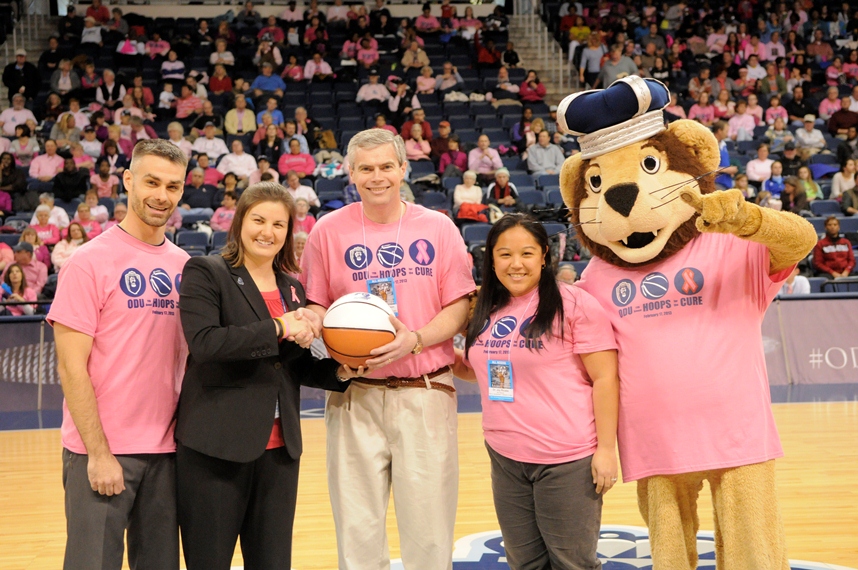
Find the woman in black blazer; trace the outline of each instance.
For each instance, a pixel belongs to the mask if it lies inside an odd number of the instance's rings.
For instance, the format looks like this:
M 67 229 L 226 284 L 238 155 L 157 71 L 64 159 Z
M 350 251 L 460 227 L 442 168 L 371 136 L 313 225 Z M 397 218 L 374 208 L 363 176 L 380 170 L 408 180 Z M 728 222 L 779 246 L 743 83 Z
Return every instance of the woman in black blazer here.
M 181 319 L 190 354 L 179 401 L 176 432 L 177 452 L 178 512 L 185 560 L 189 570 L 227 570 L 231 565 L 236 539 L 240 537 L 245 569 L 290 569 L 292 531 L 302 447 L 299 416 L 300 384 L 341 392 L 349 385 L 339 379 L 353 376 L 334 361 L 313 359 L 307 347 L 320 330 L 320 319 L 302 308 L 306 302 L 300 282 L 286 274 L 297 270 L 292 244 L 294 202 L 284 187 L 267 181 L 249 186 L 240 197 L 223 255 L 191 258 L 183 270 L 179 304 Z

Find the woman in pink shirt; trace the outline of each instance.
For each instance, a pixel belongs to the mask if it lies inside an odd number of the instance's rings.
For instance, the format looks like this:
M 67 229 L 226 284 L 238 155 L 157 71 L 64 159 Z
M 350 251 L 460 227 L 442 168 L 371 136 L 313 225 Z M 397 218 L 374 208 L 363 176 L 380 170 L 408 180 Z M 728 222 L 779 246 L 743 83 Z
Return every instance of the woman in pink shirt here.
M 763 125 L 763 108 L 758 103 L 758 98 L 756 94 L 750 94 L 747 99 L 747 104 L 746 113 L 754 117 L 755 122 L 755 126 L 759 126 Z
M 715 109 L 715 119 L 723 119 L 727 120 L 733 116 L 735 112 L 735 103 L 730 100 L 730 94 L 728 90 L 722 89 L 718 94 L 717 99 L 713 105 Z
M 432 74 L 432 68 L 429 66 L 424 66 L 421 70 L 421 75 L 416 78 L 416 94 L 431 94 L 435 92 L 435 88 L 436 82 Z
M 356 58 L 362 66 L 368 69 L 377 63 L 380 57 L 378 50 L 372 47 L 369 38 L 363 38 L 360 43 L 360 47 L 357 51 Z
M 843 65 L 843 71 L 850 80 L 854 80 L 858 79 L 858 50 L 852 50 L 849 54 L 846 61 Z
M 754 117 L 747 113 L 747 102 L 741 99 L 737 102 L 735 115 L 728 120 L 728 135 L 731 140 L 736 141 L 749 141 L 754 139 L 753 131 L 756 125 Z
M 37 296 L 33 289 L 28 286 L 23 270 L 18 263 L 11 264 L 6 272 L 2 286 L 0 286 L 0 299 L 11 301 L 37 301 Z M 5 310 L 0 310 L 0 314 L 5 314 L 13 316 L 33 315 L 36 305 L 16 305 L 5 307 Z
M 546 89 L 545 85 L 541 83 L 536 71 L 530 70 L 520 87 L 519 95 L 519 99 L 524 102 L 543 102 L 546 93 Z
M 69 226 L 63 240 L 56 244 L 52 253 L 51 259 L 55 268 L 59 271 L 76 250 L 90 239 L 87 235 L 85 228 L 78 222 L 72 222 Z
M 696 120 L 705 126 L 711 127 L 715 119 L 715 107 L 709 103 L 709 95 L 705 92 L 701 92 L 698 98 L 698 102 L 692 106 L 687 117 L 691 120 Z
M 596 299 L 582 289 L 557 282 L 552 265 L 547 233 L 541 224 L 523 214 L 509 214 L 494 224 L 488 235 L 482 272 L 483 282 L 468 330 L 464 354 L 458 353 L 453 372 L 459 377 L 477 381 L 481 393 L 483 432 L 491 463 L 491 480 L 496 512 L 504 541 L 507 560 L 511 568 L 537 567 L 598 568 L 597 551 L 603 495 L 617 482 L 616 442 L 619 386 L 616 343 L 610 322 Z
M 281 74 L 281 78 L 285 81 L 298 82 L 303 81 L 304 72 L 302 67 L 298 62 L 297 56 L 294 54 L 289 54 L 288 61 Z
M 309 201 L 303 197 L 295 198 L 295 209 L 293 234 L 304 233 L 308 235 L 316 223 L 316 218 L 309 214 L 310 206 Z
M 41 204 L 35 209 L 35 214 L 39 224 L 29 226 L 36 231 L 41 241 L 46 245 L 55 245 L 60 239 L 60 231 L 57 226 L 49 223 L 51 208 L 46 205 Z
M 407 160 L 412 161 L 430 160 L 431 148 L 429 142 L 423 139 L 423 127 L 419 124 L 413 124 L 411 130 L 411 137 L 405 141 L 406 155 Z
M 77 208 L 77 213 L 74 221 L 82 227 L 84 228 L 88 239 L 93 239 L 102 233 L 101 224 L 92 218 L 90 207 L 85 203 L 80 203 Z M 68 228 L 62 229 L 62 236 L 65 238 L 68 234 Z
M 228 231 L 233 221 L 238 195 L 233 191 L 226 191 L 220 206 L 214 213 L 211 219 L 210 224 L 211 228 L 216 231 Z
M 789 119 L 788 113 L 784 107 L 780 105 L 780 97 L 777 95 L 773 95 L 769 101 L 769 106 L 766 110 L 765 117 L 766 124 L 770 125 L 774 125 L 775 120 L 778 118 L 782 118 L 785 123 Z
M 757 158 L 748 162 L 745 169 L 749 181 L 758 185 L 771 177 L 771 166 L 774 161 L 769 158 L 769 146 L 765 143 L 761 143 L 757 149 Z

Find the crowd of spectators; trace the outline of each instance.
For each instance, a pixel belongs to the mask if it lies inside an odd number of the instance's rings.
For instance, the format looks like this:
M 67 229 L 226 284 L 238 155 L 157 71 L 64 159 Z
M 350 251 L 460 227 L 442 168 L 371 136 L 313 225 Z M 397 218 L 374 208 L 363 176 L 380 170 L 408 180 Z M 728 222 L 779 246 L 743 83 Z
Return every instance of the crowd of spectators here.
M 30 220 L 40 241 L 31 261 L 54 273 L 73 248 L 123 216 L 123 173 L 137 140 L 164 137 L 188 154 L 190 161 L 184 197 L 169 226 L 173 234 L 203 221 L 214 231 L 227 231 L 238 196 L 248 184 L 270 179 L 284 183 L 307 210 L 295 230 L 308 234 L 317 215 L 359 198 L 348 182 L 346 148 L 351 135 L 367 127 L 383 128 L 404 136 L 410 164 L 403 197 L 445 210 L 463 222 L 485 219 L 484 205 L 513 210 L 533 204 L 559 204 L 559 170 L 566 157 L 578 150 L 575 139 L 557 131 L 556 107 L 546 104 L 547 87 L 508 42 L 508 17 L 500 6 L 486 17 L 475 18 L 472 6 L 427 3 L 417 18 L 395 18 L 383 0 L 369 6 L 290 2 L 280 13 L 263 17 L 251 1 L 214 19 L 148 18 L 94 1 L 79 13 L 72 5 L 38 58 L 20 49 L 2 73 L 10 104 L 0 115 L 0 218 Z M 641 4 L 567 2 L 542 6 L 547 24 L 565 43 L 582 87 L 603 87 L 630 73 L 661 80 L 671 89 L 670 119 L 690 118 L 712 128 L 723 153 L 718 187 L 740 189 L 750 201 L 809 215 L 815 200 L 836 200 L 843 216 L 854 216 L 858 203 L 855 176 L 858 140 L 858 13 L 849 4 L 742 2 L 737 6 L 681 2 L 660 7 L 647 0 Z M 0 243 L 4 276 L 11 261 Z M 31 289 L 40 273 L 28 268 Z

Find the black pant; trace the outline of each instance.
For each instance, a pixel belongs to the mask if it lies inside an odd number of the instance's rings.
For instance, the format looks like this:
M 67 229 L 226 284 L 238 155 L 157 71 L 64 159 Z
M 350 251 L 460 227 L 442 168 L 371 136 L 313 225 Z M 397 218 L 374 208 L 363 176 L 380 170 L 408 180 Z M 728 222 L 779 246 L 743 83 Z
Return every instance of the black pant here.
M 245 570 L 291 569 L 292 534 L 298 483 L 299 461 L 290 458 L 285 447 L 267 451 L 258 459 L 249 463 L 237 463 L 202 454 L 178 443 L 176 460 L 178 505 L 178 514 L 184 557 L 188 570 L 228 570 L 231 566 L 236 539 L 240 538 Z

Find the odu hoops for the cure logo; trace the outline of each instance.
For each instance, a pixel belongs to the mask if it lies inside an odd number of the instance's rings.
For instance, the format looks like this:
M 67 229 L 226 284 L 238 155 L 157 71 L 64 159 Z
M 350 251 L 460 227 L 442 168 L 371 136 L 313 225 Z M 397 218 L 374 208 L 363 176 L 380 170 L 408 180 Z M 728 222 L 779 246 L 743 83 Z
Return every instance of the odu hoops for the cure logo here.
M 626 306 L 633 301 L 636 295 L 636 286 L 630 279 L 623 279 L 616 284 L 612 292 L 612 299 L 615 305 L 619 307 L 623 307 Z
M 704 276 L 698 269 L 691 267 L 679 270 L 674 279 L 674 286 L 679 292 L 685 295 L 693 295 L 699 293 L 704 285 Z
M 654 272 L 647 275 L 642 281 L 640 286 L 642 295 L 647 299 L 656 300 L 661 298 L 669 291 L 669 281 L 665 275 L 657 272 Z
M 157 268 L 150 273 L 149 282 L 153 290 L 158 296 L 163 297 L 169 296 L 173 289 L 173 285 L 172 280 L 165 270 Z
M 355 244 L 347 249 L 345 253 L 345 262 L 347 266 L 354 270 L 359 270 L 368 268 L 372 259 L 372 254 L 370 250 L 361 244 Z
M 380 246 L 376 252 L 376 256 L 379 262 L 383 267 L 392 268 L 400 264 L 404 256 L 404 250 L 398 243 L 388 242 Z
M 430 265 L 433 261 L 435 256 L 435 251 L 433 245 L 428 241 L 424 239 L 420 239 L 411 244 L 409 248 L 409 254 L 413 261 L 419 265 L 424 266 Z
M 146 283 L 144 277 L 141 272 L 134 268 L 129 268 L 122 273 L 120 280 L 120 288 L 128 297 L 139 297 L 146 291 Z
M 506 317 L 503 317 L 497 321 L 492 329 L 492 337 L 497 338 L 503 338 L 505 337 L 515 330 L 517 323 L 517 319 L 511 315 Z

